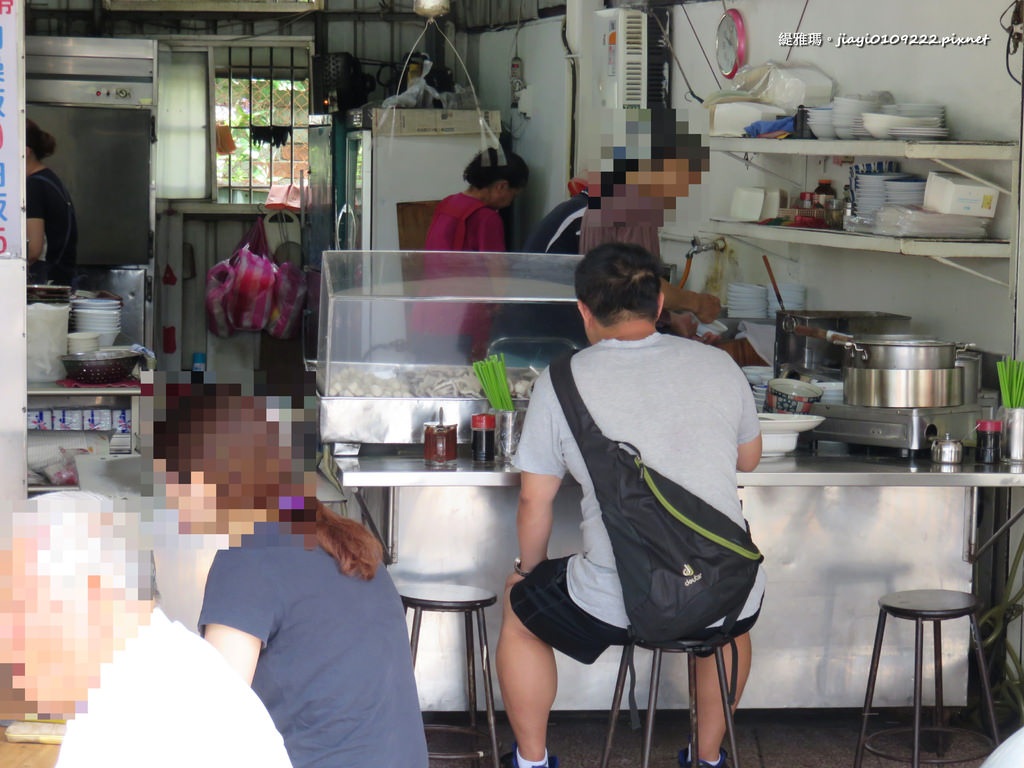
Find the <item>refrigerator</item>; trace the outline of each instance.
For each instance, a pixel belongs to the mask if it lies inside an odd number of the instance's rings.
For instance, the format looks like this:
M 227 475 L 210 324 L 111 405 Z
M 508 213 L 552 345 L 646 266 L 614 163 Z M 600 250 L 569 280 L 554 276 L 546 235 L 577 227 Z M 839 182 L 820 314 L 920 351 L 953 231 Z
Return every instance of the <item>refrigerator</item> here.
M 342 248 L 360 250 L 399 250 L 398 204 L 435 201 L 464 190 L 468 186 L 462 177 L 463 169 L 483 147 L 480 134 L 392 136 L 388 133 L 362 129 L 348 131 L 344 138 L 344 185 L 341 209 Z

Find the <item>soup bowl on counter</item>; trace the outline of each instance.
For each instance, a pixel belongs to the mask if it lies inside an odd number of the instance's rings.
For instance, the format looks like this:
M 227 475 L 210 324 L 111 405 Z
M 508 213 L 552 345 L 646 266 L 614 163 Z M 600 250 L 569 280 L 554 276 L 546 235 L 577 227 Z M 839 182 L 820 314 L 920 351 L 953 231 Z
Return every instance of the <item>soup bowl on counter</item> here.
M 820 401 L 824 393 L 822 389 L 814 384 L 794 379 L 777 378 L 771 380 L 768 384 L 768 391 L 765 404 L 765 412 L 774 413 L 805 414 L 810 412 L 812 404 Z

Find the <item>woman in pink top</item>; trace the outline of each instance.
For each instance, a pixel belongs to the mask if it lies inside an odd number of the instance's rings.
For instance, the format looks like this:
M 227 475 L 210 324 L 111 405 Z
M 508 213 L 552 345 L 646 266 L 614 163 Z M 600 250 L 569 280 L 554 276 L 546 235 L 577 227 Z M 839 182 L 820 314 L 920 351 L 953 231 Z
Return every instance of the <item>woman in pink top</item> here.
M 436 208 L 426 237 L 425 250 L 441 251 L 503 252 L 505 248 L 504 228 L 498 210 L 508 207 L 527 183 L 529 170 L 522 158 L 511 152 L 504 152 L 504 162 L 496 149 L 492 148 L 478 154 L 464 169 L 463 178 L 469 185 L 465 191 L 443 199 Z
M 422 295 L 448 295 L 448 280 L 454 277 L 485 277 L 493 275 L 494 265 L 464 252 L 505 252 L 505 236 L 503 223 L 498 211 L 509 206 L 528 181 L 529 170 L 523 159 L 509 150 L 501 154 L 492 148 L 478 154 L 465 168 L 462 176 L 469 185 L 466 191 L 449 196 L 437 204 L 426 238 L 425 250 L 442 252 L 424 259 Z M 419 302 L 411 312 L 409 334 L 427 362 L 464 364 L 484 357 L 490 334 L 491 316 L 485 305 L 456 303 L 432 304 Z

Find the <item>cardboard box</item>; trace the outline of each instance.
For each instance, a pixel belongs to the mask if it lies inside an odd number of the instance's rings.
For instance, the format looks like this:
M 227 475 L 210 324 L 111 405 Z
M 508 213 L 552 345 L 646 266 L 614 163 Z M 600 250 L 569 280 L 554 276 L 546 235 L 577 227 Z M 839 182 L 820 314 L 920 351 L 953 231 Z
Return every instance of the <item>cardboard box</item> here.
M 995 188 L 980 183 L 959 174 L 952 173 L 930 172 L 926 184 L 923 207 L 935 212 L 993 218 L 999 194 Z
M 475 110 L 409 109 L 374 109 L 373 114 L 373 131 L 378 134 L 400 136 L 423 135 L 458 135 L 477 134 L 481 131 L 478 114 Z M 483 111 L 484 120 L 497 139 L 501 129 L 500 113 L 496 111 Z

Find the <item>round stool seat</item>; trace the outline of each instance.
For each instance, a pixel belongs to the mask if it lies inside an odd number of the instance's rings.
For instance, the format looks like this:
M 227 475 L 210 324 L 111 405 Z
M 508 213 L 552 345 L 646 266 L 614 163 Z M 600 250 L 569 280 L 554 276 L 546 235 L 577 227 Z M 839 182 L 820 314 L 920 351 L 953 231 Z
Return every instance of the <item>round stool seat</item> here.
M 931 620 L 940 620 L 953 619 L 974 614 L 978 607 L 978 600 L 973 594 L 952 590 L 907 590 L 888 594 L 879 599 L 880 608 L 894 617 L 912 620 L 920 619 Z
M 469 611 L 490 606 L 496 603 L 498 597 L 491 591 L 470 586 L 449 584 L 424 584 L 420 585 L 399 585 L 398 590 L 404 606 L 429 611 Z
M 729 644 L 732 638 L 720 635 L 711 638 L 700 640 L 682 640 L 658 642 L 650 642 L 638 639 L 634 644 L 638 647 L 649 650 L 660 650 L 671 653 L 677 652 L 686 653 L 712 652 L 716 647 L 722 647 Z

